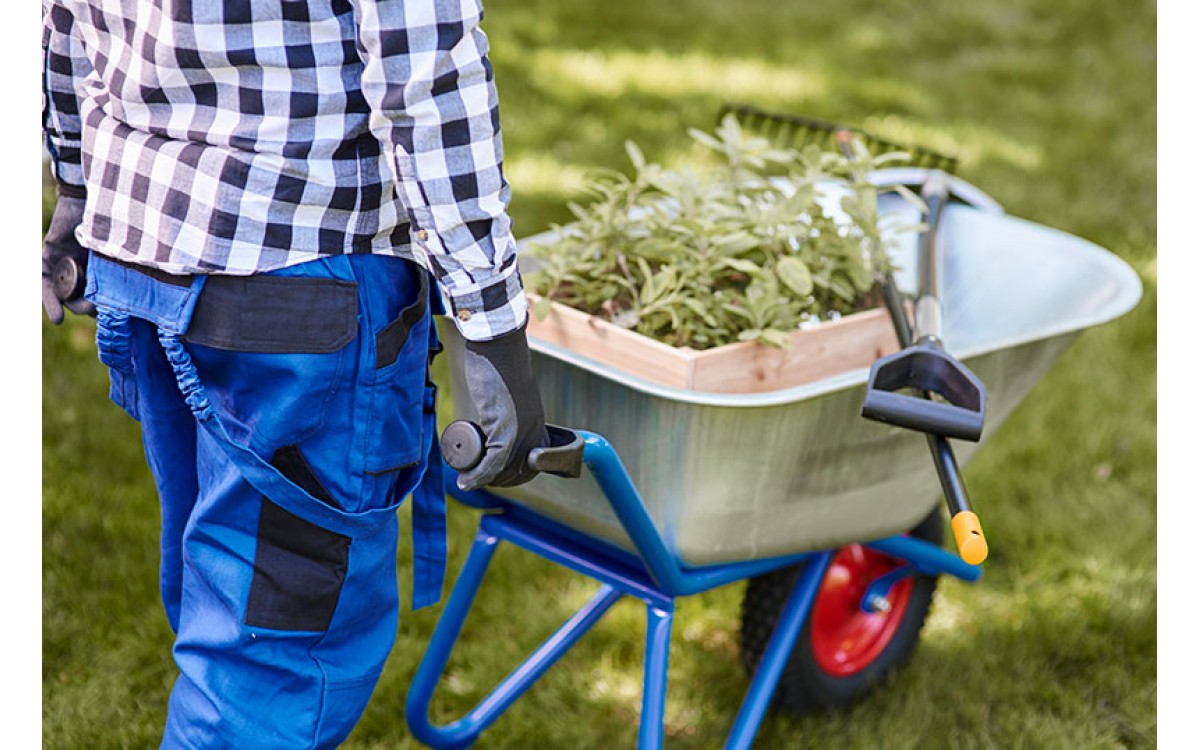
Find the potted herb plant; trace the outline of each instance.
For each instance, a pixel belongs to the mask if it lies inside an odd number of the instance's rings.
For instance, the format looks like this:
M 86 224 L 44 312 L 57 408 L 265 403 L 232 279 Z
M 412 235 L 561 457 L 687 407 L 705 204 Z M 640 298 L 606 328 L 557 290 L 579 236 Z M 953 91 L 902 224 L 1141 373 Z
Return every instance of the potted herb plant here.
M 570 204 L 576 220 L 528 242 L 521 257 L 532 266 L 525 278 L 533 306 L 529 334 L 667 386 L 727 392 L 754 392 L 788 387 L 868 364 L 896 347 L 892 327 L 880 305 L 877 279 L 888 267 L 886 243 L 914 227 L 884 227 L 877 210 L 878 187 L 866 178 L 870 171 L 906 158 L 905 154 L 872 155 L 859 143 L 843 154 L 813 145 L 800 149 L 782 148 L 746 132 L 728 115 L 713 134 L 693 130 L 689 133 L 708 158 L 671 169 L 648 161 L 634 143 L 625 144 L 634 173 L 604 172 L 589 185 L 593 199 L 586 205 Z M 896 185 L 908 199 L 920 200 Z

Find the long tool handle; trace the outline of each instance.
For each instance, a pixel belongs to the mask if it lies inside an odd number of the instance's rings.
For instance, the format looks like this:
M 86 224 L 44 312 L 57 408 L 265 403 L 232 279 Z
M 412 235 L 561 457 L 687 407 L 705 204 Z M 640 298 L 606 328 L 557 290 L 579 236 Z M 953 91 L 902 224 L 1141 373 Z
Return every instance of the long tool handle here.
M 942 349 L 942 258 L 937 236 L 942 210 L 948 197 L 948 188 L 941 172 L 934 172 L 932 178 L 923 186 L 922 197 L 928 207 L 927 230 L 922 234 L 919 250 L 919 281 L 918 298 L 914 306 L 915 343 Z M 968 563 L 980 564 L 988 557 L 988 546 L 977 515 L 973 512 L 962 476 L 952 448 L 944 436 L 928 434 L 927 439 L 951 519 L 951 527 L 960 556 Z M 932 399 L 932 393 L 922 392 L 925 398 Z
M 928 229 L 920 235 L 918 253 L 918 294 L 914 307 L 914 343 L 932 345 L 942 349 L 942 274 L 941 251 L 937 236 L 942 212 L 948 195 L 948 189 L 943 172 L 933 172 L 923 187 L 921 196 L 927 207 L 926 224 Z
M 988 546 L 978 516 L 972 511 L 964 483 L 952 449 L 947 439 L 941 436 L 927 435 L 927 439 L 950 515 L 956 546 L 963 560 L 974 565 L 982 563 L 988 557 Z
M 948 198 L 948 186 L 943 173 L 935 171 L 922 190 L 922 197 L 928 209 L 926 218 L 927 228 L 921 235 L 918 258 L 918 293 L 914 311 L 914 325 L 910 326 L 891 273 L 880 274 L 879 282 L 901 349 L 907 349 L 915 344 L 942 350 L 942 318 L 941 293 L 942 279 L 941 256 L 937 235 L 943 208 Z M 971 564 L 980 564 L 986 559 L 988 551 L 987 543 L 977 516 L 972 509 L 953 450 L 946 437 L 926 432 L 926 438 L 949 512 L 957 549 L 962 559 Z M 838 144 L 844 156 L 851 159 L 850 132 L 844 131 L 837 135 Z M 922 390 L 921 397 L 932 400 L 930 392 Z

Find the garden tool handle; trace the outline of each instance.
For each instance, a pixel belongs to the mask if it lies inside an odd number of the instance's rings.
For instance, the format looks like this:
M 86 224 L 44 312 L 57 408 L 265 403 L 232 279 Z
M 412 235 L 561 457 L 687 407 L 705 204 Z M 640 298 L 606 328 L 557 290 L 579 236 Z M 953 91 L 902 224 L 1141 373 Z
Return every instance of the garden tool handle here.
M 933 170 L 922 187 L 921 196 L 927 207 L 926 222 L 928 228 L 921 234 L 918 256 L 918 297 L 914 305 L 913 345 L 923 345 L 942 354 L 942 324 L 943 320 L 942 293 L 943 272 L 941 248 L 937 240 L 943 209 L 949 198 L 948 176 L 940 170 Z M 956 459 L 946 436 L 929 434 L 927 438 L 949 511 L 956 549 L 966 563 L 977 565 L 987 559 L 988 547 L 978 516 L 972 510 Z M 982 383 L 968 370 L 951 357 L 948 362 L 961 368 L 957 375 L 978 389 L 977 402 L 964 412 L 973 435 L 966 435 L 966 439 L 979 440 L 983 427 L 984 389 Z M 926 390 L 922 395 L 932 405 L 931 394 Z
M 527 465 L 535 471 L 565 478 L 577 478 L 582 474 L 583 438 L 572 430 L 547 423 L 546 429 L 550 439 L 550 445 L 532 449 L 527 458 Z M 471 471 L 482 459 L 485 451 L 485 437 L 479 425 L 466 420 L 454 420 L 443 432 L 440 443 L 442 454 L 447 465 L 459 472 Z
M 982 431 L 982 412 L 985 398 L 982 384 L 963 366 L 942 350 L 941 333 L 941 274 L 940 251 L 936 239 L 943 208 L 949 196 L 944 173 L 935 172 L 922 188 L 922 197 L 928 209 L 926 216 L 927 229 L 921 235 L 918 256 L 918 304 L 914 305 L 914 324 L 910 326 L 891 273 L 883 275 L 881 286 L 901 351 L 885 359 L 892 363 L 892 378 L 900 377 L 891 387 L 907 386 L 917 388 L 919 395 L 915 398 L 931 400 L 930 382 L 921 382 L 933 371 L 939 369 L 953 381 L 959 379 L 959 395 L 968 395 L 966 406 L 973 406 L 978 418 L 977 428 Z M 987 558 L 988 548 L 978 517 L 972 510 L 955 456 L 946 435 L 922 429 L 926 434 L 930 451 L 949 512 L 957 551 L 965 562 L 977 566 Z M 893 395 L 877 392 L 871 387 L 887 362 L 882 360 L 873 366 L 867 396 L 876 401 L 883 394 L 885 402 L 881 411 L 876 402 L 870 409 L 864 401 L 865 411 L 881 412 L 868 418 L 897 417 Z M 936 426 L 945 428 L 945 415 L 901 400 L 905 420 L 917 413 L 924 418 L 935 417 Z M 943 361 L 941 368 L 908 368 L 902 361 L 915 362 L 921 356 Z M 968 420 L 968 425 L 955 427 L 961 436 L 971 437 L 969 433 L 975 431 L 975 420 Z M 839 140 L 844 154 L 849 154 L 848 134 Z M 978 403 L 969 404 L 969 392 L 978 388 Z M 923 345 L 919 350 L 914 347 L 915 342 Z
M 949 512 L 956 550 L 964 561 L 973 565 L 981 564 L 988 557 L 988 545 L 978 518 L 972 510 L 957 461 L 948 440 L 944 436 L 928 434 L 927 438 L 939 480 Z
M 925 223 L 928 229 L 920 234 L 918 257 L 918 295 L 914 305 L 914 324 L 913 339 L 915 344 L 930 344 L 940 348 L 942 339 L 942 273 L 941 252 L 937 235 L 943 208 L 948 198 L 948 183 L 946 173 L 936 170 L 931 172 L 921 191 L 921 197 L 927 208 Z

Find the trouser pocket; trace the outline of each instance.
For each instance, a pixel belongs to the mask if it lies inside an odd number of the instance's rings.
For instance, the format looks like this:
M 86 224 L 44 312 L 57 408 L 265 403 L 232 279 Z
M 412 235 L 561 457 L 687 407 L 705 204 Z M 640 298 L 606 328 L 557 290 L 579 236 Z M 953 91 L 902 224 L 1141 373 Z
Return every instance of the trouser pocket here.
M 428 275 L 412 262 L 380 257 L 374 264 L 362 264 L 358 271 L 363 274 L 370 272 L 373 265 L 385 267 L 393 283 L 385 285 L 371 284 L 363 279 L 362 309 L 369 337 L 367 343 L 374 348 L 362 362 L 364 386 L 367 396 L 361 418 L 366 426 L 364 464 L 367 474 L 381 475 L 415 469 L 423 460 L 423 408 L 431 319 L 428 308 Z M 397 492 L 407 493 L 412 486 L 400 475 Z
M 184 340 L 204 388 L 210 393 L 232 437 L 269 456 L 280 446 L 300 444 L 324 427 L 340 391 L 350 387 L 346 375 L 353 375 L 356 347 L 351 344 L 357 337 L 357 284 L 351 279 L 333 277 L 341 263 L 318 261 L 271 274 L 248 278 L 213 277 L 201 293 Z

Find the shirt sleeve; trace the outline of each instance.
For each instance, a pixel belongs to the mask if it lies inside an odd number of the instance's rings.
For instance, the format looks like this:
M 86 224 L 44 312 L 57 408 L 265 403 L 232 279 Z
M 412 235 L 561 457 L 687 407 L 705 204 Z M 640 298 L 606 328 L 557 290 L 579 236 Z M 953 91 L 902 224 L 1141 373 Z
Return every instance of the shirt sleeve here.
M 92 67 L 75 32 L 73 17 L 67 9 L 52 0 L 43 0 L 43 103 L 42 126 L 60 194 L 80 198 L 87 197 L 82 164 L 81 136 L 82 131 L 77 88 L 91 71 Z
M 457 327 L 468 340 L 483 341 L 501 336 L 526 324 L 527 306 L 516 262 L 516 250 L 507 209 L 511 191 L 502 173 L 502 150 L 496 90 L 488 56 L 488 41 L 480 26 L 483 11 L 477 0 L 354 0 L 363 67 L 361 86 L 371 110 L 371 129 L 389 155 L 410 216 L 414 246 L 447 295 Z

